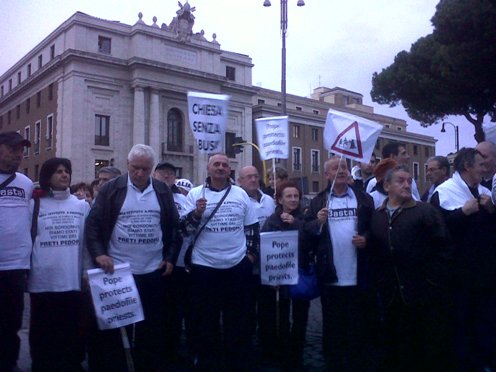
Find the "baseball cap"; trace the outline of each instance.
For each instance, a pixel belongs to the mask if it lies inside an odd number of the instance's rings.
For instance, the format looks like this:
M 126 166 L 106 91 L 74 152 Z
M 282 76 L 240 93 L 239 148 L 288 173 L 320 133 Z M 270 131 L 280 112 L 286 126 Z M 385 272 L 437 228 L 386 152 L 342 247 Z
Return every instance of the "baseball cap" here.
M 185 179 L 178 179 L 177 181 L 176 179 L 175 185 L 184 189 L 189 192 L 192 188 L 193 186 L 191 182 L 189 180 Z
M 4 144 L 10 146 L 22 145 L 28 147 L 32 146 L 29 140 L 23 138 L 19 133 L 10 131 L 12 132 L 8 132 L 0 133 L 0 144 Z
M 155 170 L 165 169 L 167 168 L 173 170 L 175 173 L 177 169 L 173 164 L 172 164 L 168 162 L 159 162 L 155 168 Z

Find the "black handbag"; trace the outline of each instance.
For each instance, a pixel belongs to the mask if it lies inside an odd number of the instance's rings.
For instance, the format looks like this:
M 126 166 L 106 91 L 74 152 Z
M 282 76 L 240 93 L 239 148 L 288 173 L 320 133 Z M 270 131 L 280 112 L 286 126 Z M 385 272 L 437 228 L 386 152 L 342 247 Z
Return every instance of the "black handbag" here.
M 196 242 L 199 236 L 206 226 L 211 219 L 220 207 L 226 198 L 229 193 L 231 188 L 231 184 L 230 183 L 227 189 L 223 196 L 205 222 L 200 228 L 193 238 L 186 251 L 184 259 L 185 267 L 186 272 L 190 272 L 192 263 L 192 252 L 194 248 Z

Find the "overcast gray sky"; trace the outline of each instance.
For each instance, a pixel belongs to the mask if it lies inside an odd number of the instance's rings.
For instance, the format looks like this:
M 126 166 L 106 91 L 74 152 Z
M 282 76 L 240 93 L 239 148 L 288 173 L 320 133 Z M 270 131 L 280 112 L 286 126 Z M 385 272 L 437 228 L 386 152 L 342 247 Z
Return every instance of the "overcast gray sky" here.
M 438 139 L 436 149 L 438 154 L 444 155 L 454 150 L 454 129 L 447 125 L 447 133 L 440 133 L 440 125 L 425 129 L 409 118 L 401 107 L 393 108 L 372 103 L 370 96 L 372 73 L 380 71 L 392 63 L 396 54 L 402 50 L 408 50 L 417 39 L 432 32 L 430 20 L 434 13 L 438 0 L 357 0 L 351 1 L 305 0 L 305 7 L 296 7 L 297 0 L 288 0 L 287 77 L 287 92 L 308 97 L 313 88 L 320 86 L 333 87 L 337 86 L 364 94 L 364 104 L 375 106 L 375 112 L 405 119 L 409 123 L 408 131 L 429 135 Z M 96 17 L 133 24 L 137 21 L 139 12 L 143 13 L 143 22 L 153 24 L 152 18 L 156 15 L 158 24 L 169 24 L 178 8 L 177 0 L 71 0 L 1 0 L 0 7 L 2 18 L 0 25 L 0 76 L 75 12 L 80 11 Z M 209 41 L 216 32 L 218 41 L 223 49 L 249 55 L 254 63 L 253 84 L 275 90 L 280 90 L 281 62 L 280 9 L 279 0 L 271 0 L 272 7 L 263 7 L 263 0 L 191 0 L 190 5 L 196 7 L 194 33 L 203 29 Z M 473 127 L 460 117 L 451 117 L 446 120 L 460 126 L 460 146 L 474 146 Z

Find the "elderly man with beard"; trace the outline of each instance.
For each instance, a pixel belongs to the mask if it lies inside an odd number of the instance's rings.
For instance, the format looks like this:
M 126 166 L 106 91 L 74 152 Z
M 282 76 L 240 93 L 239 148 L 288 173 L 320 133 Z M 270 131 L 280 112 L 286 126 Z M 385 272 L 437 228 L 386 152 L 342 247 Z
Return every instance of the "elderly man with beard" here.
M 486 170 L 485 159 L 478 150 L 471 148 L 462 148 L 454 160 L 454 172 L 453 177 L 438 187 L 431 200 L 434 205 L 439 206 L 445 218 L 455 246 L 455 338 L 457 355 L 462 370 L 496 370 L 496 249 L 496 218 L 495 207 L 491 200 L 490 191 L 481 185 L 482 176 Z

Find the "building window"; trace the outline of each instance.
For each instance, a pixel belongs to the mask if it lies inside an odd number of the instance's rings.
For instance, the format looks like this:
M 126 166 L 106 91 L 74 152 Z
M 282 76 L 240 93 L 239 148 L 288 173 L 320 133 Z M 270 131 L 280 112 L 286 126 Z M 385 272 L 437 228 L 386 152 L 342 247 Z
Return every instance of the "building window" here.
M 418 180 L 419 176 L 419 163 L 417 162 L 413 162 L 413 176 L 414 180 Z
M 319 181 L 312 181 L 312 191 L 313 193 L 317 193 L 321 190 L 320 189 Z
M 55 45 L 52 45 L 50 48 L 50 60 L 53 60 L 55 56 Z
M 20 110 L 20 105 L 17 105 L 16 108 L 16 119 L 20 119 L 20 114 L 21 108 Z
M 48 100 L 50 100 L 50 102 L 53 98 L 53 83 L 49 85 L 48 88 Z
M 170 109 L 167 115 L 167 149 L 170 151 L 183 152 L 183 116 L 180 110 L 174 108 Z
M 233 145 L 236 141 L 235 137 L 236 137 L 235 133 L 230 132 L 226 132 L 225 135 L 225 151 L 226 155 L 230 158 L 235 158 L 236 156 L 236 151 L 235 147 Z
M 35 155 L 39 154 L 40 145 L 41 131 L 41 122 L 39 121 L 38 120 L 35 124 L 35 130 L 33 142 L 34 142 L 33 150 Z
M 110 54 L 111 52 L 111 39 L 107 37 L 101 36 L 99 36 L 98 39 L 98 51 L 101 53 Z
M 53 137 L 53 114 L 52 114 L 48 116 L 47 117 L 46 137 L 46 148 L 47 150 L 51 148 L 52 147 Z
M 302 149 L 299 147 L 294 147 L 292 148 L 293 160 L 293 171 L 300 171 L 301 169 L 302 164 L 301 153 Z
M 265 100 L 261 99 L 258 99 L 258 103 L 259 105 L 264 104 L 265 104 Z
M 402 131 L 402 127 L 397 127 L 397 131 Z
M 2 98 L 4 95 L 4 86 L 2 85 L 0 89 L 0 94 Z
M 35 182 L 39 181 L 39 166 L 40 165 L 36 164 L 34 170 L 35 168 L 34 180 Z
M 29 174 L 28 169 L 29 168 L 24 168 L 24 171 L 23 172 L 26 177 L 30 177 L 29 176 L 28 172 Z
M 312 149 L 311 152 L 311 171 L 314 172 L 320 172 L 320 152 L 321 151 Z
M 30 112 L 30 99 L 29 97 L 26 101 L 26 113 L 29 114 Z
M 418 155 L 418 147 L 417 145 L 413 145 L 413 155 Z
M 282 107 L 282 103 L 278 102 L 277 105 L 278 108 L 281 108 Z
M 293 138 L 300 138 L 300 133 L 301 127 L 298 125 L 293 125 Z
M 317 142 L 319 139 L 319 132 L 318 128 L 312 128 L 311 133 L 312 137 L 312 141 Z
M 12 79 L 9 79 L 9 93 L 12 89 Z
M 43 65 L 43 56 L 41 53 L 38 57 L 38 69 L 41 69 Z
M 105 146 L 109 146 L 109 132 L 110 116 L 101 115 L 95 114 L 95 145 Z
M 3 115 L 0 115 L 0 130 L 3 129 Z
M 24 138 L 29 141 L 30 139 L 30 127 L 28 126 L 26 126 L 24 130 Z M 24 157 L 28 157 L 29 155 L 29 147 L 25 146 L 24 149 L 24 154 L 23 152 Z
M 22 76 L 20 70 L 17 74 L 17 84 L 19 85 L 21 84 Z
M 9 110 L 7 114 L 7 125 L 10 125 L 11 123 L 11 111 Z
M 424 148 L 425 157 L 428 158 L 430 155 L 429 148 L 430 147 L 426 146 Z
M 385 124 L 385 128 L 390 128 L 390 125 L 389 124 Z
M 302 111 L 302 107 L 297 106 L 295 107 L 296 111 Z
M 31 63 L 27 65 L 27 76 L 30 77 L 32 73 L 32 70 Z
M 226 76 L 227 80 L 234 81 L 235 81 L 236 69 L 234 67 L 230 66 L 226 66 Z
M 41 105 L 41 91 L 37 92 L 36 101 L 36 105 L 38 109 Z

